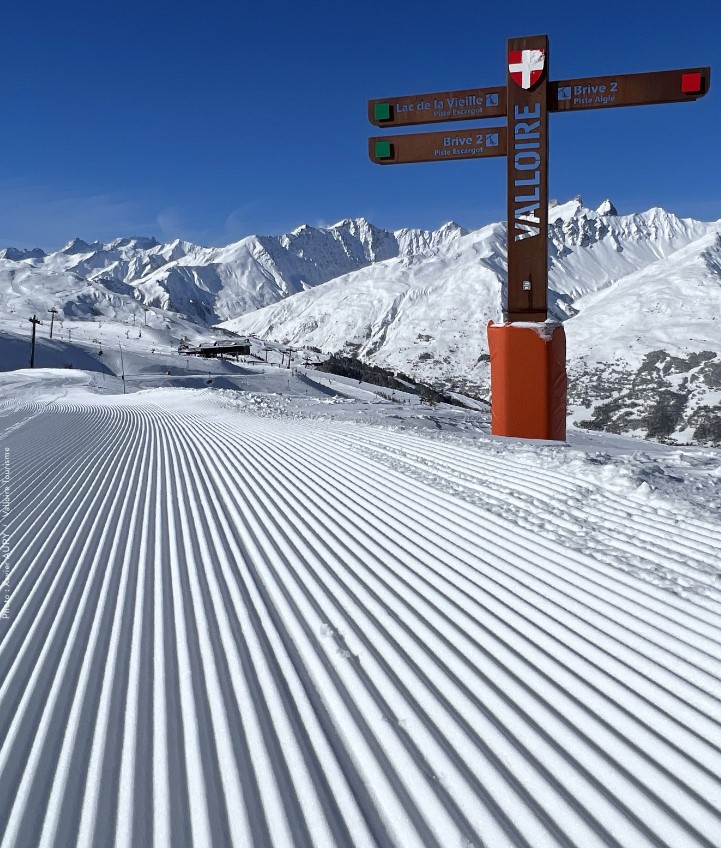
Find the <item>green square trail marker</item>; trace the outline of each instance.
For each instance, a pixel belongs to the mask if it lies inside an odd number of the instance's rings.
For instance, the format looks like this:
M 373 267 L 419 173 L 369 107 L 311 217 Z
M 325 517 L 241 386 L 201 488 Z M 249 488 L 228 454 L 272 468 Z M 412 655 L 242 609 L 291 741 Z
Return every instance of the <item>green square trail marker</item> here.
M 379 102 L 374 104 L 374 117 L 376 121 L 389 121 L 391 118 L 391 107 L 389 102 Z
M 549 73 L 549 43 L 546 34 L 507 40 L 506 85 L 372 100 L 368 101 L 368 119 L 375 126 L 402 126 L 507 117 L 506 126 L 431 133 L 407 134 L 368 139 L 370 160 L 383 165 L 500 156 L 507 156 L 508 283 L 503 325 L 489 326 L 488 336 L 498 340 L 515 324 L 547 322 L 548 256 L 548 113 L 626 106 L 691 101 L 704 96 L 710 87 L 710 67 L 699 67 L 674 70 L 551 81 Z M 535 425 L 524 421 L 510 428 L 492 411 L 492 432 L 497 435 L 565 440 L 565 424 L 552 427 L 541 424 L 551 408 L 565 410 L 565 338 L 560 324 L 553 334 L 561 339 L 553 350 L 564 350 L 561 364 L 548 371 L 548 388 L 539 390 Z M 491 367 L 492 394 L 501 400 L 498 409 L 522 410 L 529 385 L 522 367 L 522 331 L 520 327 L 502 343 L 494 342 L 496 351 L 503 348 L 498 368 Z M 487 132 L 498 133 L 497 147 L 488 140 Z

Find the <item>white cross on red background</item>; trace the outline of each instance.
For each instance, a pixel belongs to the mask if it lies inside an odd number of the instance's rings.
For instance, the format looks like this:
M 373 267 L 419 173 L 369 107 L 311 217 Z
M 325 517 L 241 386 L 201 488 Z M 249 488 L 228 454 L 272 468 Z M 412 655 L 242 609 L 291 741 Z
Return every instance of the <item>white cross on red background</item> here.
M 545 61 L 545 50 L 539 49 L 533 50 L 509 51 L 509 69 L 512 79 L 523 88 L 528 89 L 538 80 L 543 72 Z

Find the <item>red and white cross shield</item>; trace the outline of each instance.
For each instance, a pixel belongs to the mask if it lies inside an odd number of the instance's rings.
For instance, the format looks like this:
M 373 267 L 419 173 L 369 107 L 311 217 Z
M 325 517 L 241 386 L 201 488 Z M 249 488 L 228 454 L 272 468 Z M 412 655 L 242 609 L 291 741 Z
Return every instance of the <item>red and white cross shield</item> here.
M 509 51 L 508 57 L 510 77 L 524 89 L 530 89 L 540 78 L 543 73 L 545 65 L 545 49 L 534 49 L 532 50 Z

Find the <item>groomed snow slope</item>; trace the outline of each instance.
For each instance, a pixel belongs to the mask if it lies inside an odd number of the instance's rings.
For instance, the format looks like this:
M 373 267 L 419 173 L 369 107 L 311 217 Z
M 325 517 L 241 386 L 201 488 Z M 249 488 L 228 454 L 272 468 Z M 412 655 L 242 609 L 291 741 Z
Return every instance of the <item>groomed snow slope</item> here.
M 277 397 L 168 389 L 121 397 L 91 395 L 82 373 L 15 374 L 2 377 L 0 431 L 10 470 L 9 602 L 0 621 L 0 847 L 39 846 L 319 846 L 402 846 L 406 848 L 592 846 L 718 846 L 721 832 L 721 534 L 718 517 L 719 452 L 653 449 L 654 457 L 608 449 L 601 437 L 584 436 L 597 450 L 492 440 L 481 425 L 447 433 L 442 409 L 417 420 L 432 431 L 337 420 L 332 402 L 296 407 Z

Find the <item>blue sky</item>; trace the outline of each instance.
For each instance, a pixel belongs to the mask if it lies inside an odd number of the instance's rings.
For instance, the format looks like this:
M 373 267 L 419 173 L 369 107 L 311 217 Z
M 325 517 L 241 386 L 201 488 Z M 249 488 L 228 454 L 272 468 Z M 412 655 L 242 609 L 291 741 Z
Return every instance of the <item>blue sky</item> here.
M 148 234 L 165 241 L 179 237 L 205 244 L 224 244 L 252 233 L 276 234 L 306 223 L 325 226 L 341 219 L 364 216 L 380 227 L 435 227 L 451 219 L 471 229 L 505 217 L 505 159 L 378 167 L 367 159 L 367 137 L 375 132 L 366 119 L 366 101 L 371 98 L 494 85 L 504 82 L 506 38 L 548 32 L 552 79 L 712 65 L 711 93 L 694 103 L 551 115 L 550 195 L 564 201 L 579 193 L 593 207 L 609 196 L 623 214 L 661 205 L 681 215 L 710 220 L 721 218 L 721 21 L 718 0 L 615 2 L 411 2 L 348 4 L 342 2 L 186 3 L 29 0 L 4 7 L 0 74 L 3 122 L 0 182 L 0 245 L 58 247 L 76 235 L 88 240 Z

